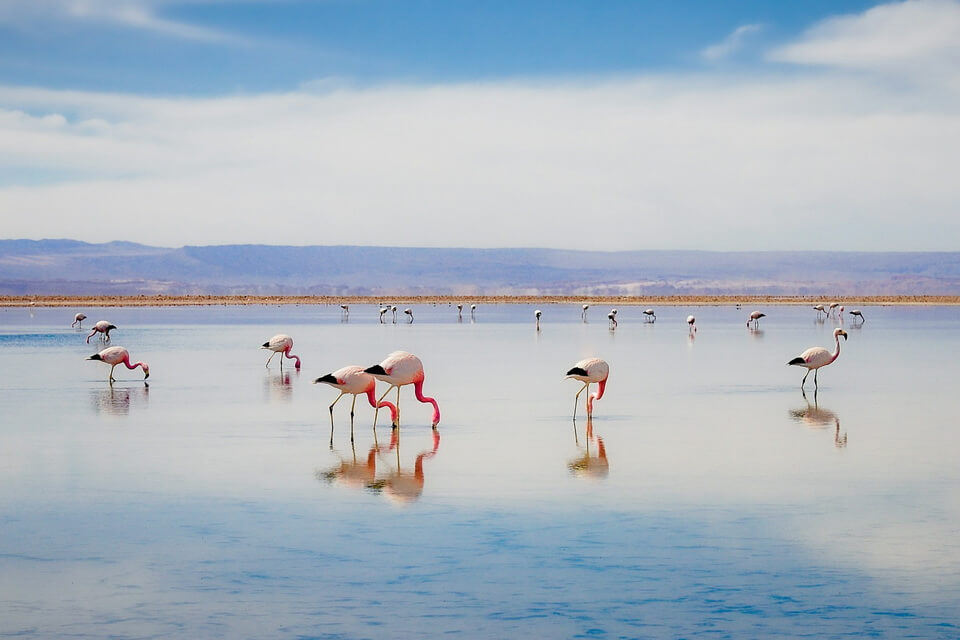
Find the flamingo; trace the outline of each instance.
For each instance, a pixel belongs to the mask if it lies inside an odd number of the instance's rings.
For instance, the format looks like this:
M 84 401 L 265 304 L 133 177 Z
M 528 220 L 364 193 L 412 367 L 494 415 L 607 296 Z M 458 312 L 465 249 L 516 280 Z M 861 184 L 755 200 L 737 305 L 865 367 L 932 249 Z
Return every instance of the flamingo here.
M 611 329 L 616 329 L 617 325 L 616 314 L 615 312 L 610 312 L 612 313 L 609 313 L 607 317 L 608 317 L 609 325 Z
M 471 304 L 471 318 L 474 318 L 477 307 L 477 305 L 475 304 Z
M 399 426 L 399 407 L 400 387 L 412 384 L 418 401 L 432 404 L 434 409 L 431 427 L 436 428 L 440 421 L 440 412 L 438 404 L 434 398 L 424 396 L 422 391 L 424 372 L 421 360 L 416 356 L 404 351 L 395 351 L 387 356 L 380 364 L 371 366 L 363 371 L 382 381 L 387 382 L 390 386 L 380 399 L 381 402 L 393 388 L 397 388 L 397 398 L 396 405 L 397 413 L 393 424 L 394 428 Z M 379 406 L 375 412 L 374 428 L 375 428 Z
M 686 320 L 686 321 L 689 326 L 689 332 L 694 334 L 697 330 L 695 324 L 696 320 L 693 315 L 689 315 Z
M 578 362 L 565 374 L 569 378 L 573 378 L 585 384 L 576 395 L 573 417 L 575 421 L 579 396 L 585 389 L 588 393 L 586 405 L 588 417 L 592 415 L 593 401 L 602 398 L 609 374 L 609 366 L 607 362 L 599 358 L 589 358 Z M 591 383 L 599 383 L 599 390 L 591 395 L 588 388 Z
M 131 370 L 140 366 L 144 374 L 144 381 L 149 377 L 149 364 L 142 362 L 130 363 L 130 355 L 126 348 L 119 346 L 112 346 L 104 349 L 99 352 L 88 357 L 87 360 L 99 360 L 111 365 L 111 368 L 108 380 L 111 384 L 115 381 L 113 374 L 114 368 L 121 363 Z
M 96 322 L 91 333 L 87 336 L 86 341 L 88 344 L 90 338 L 97 333 L 103 334 L 100 339 L 109 340 L 110 338 L 109 332 L 117 328 L 116 326 L 104 320 Z
M 536 330 L 540 332 L 540 318 L 542 314 L 541 310 L 537 309 L 534 313 L 536 321 Z
M 347 316 L 349 316 L 349 305 L 345 304 L 341 304 L 340 307 L 342 311 L 342 313 L 346 315 Z
M 823 304 L 819 304 L 812 307 L 812 308 L 818 312 L 817 316 L 819 319 L 820 313 L 822 313 L 827 314 Z
M 412 309 L 408 308 L 406 308 L 403 313 L 409 316 L 409 323 L 413 323 L 414 319 Z
M 759 311 L 754 311 L 750 313 L 749 318 L 746 324 L 749 328 L 751 322 L 754 323 L 755 328 L 758 327 L 760 318 L 765 317 L 766 314 Z
M 293 344 L 293 340 L 289 335 L 283 334 L 277 334 L 261 346 L 262 349 L 267 349 L 273 352 L 267 361 L 265 366 L 268 367 L 273 357 L 278 353 L 282 354 L 280 362 L 281 370 L 282 366 L 283 356 L 296 360 L 295 367 L 298 371 L 301 367 L 301 362 L 299 357 L 291 353 Z
M 331 423 L 331 447 L 333 439 L 333 413 L 335 405 L 345 395 L 349 394 L 353 396 L 350 413 L 351 423 L 351 443 L 354 438 L 354 417 L 357 395 L 363 394 L 367 396 L 370 405 L 376 409 L 386 407 L 390 409 L 393 423 L 397 421 L 397 409 L 392 403 L 384 401 L 378 403 L 375 398 L 376 379 L 368 373 L 364 372 L 361 366 L 352 365 L 344 367 L 324 376 L 317 378 L 314 383 L 324 383 L 340 390 L 340 394 L 329 407 Z
M 76 313 L 74 321 L 71 325 L 71 327 L 75 326 L 82 329 L 82 321 L 88 317 L 82 313 Z
M 828 310 L 827 314 L 830 315 L 834 313 L 839 306 L 839 303 L 835 302 L 829 304 Z
M 384 306 L 379 309 L 379 319 L 380 323 L 384 323 L 384 315 L 389 311 L 389 307 Z
M 818 384 L 817 377 L 819 368 L 830 364 L 836 360 L 840 354 L 840 336 L 847 340 L 847 332 L 841 328 L 836 328 L 833 333 L 836 343 L 836 350 L 831 354 L 826 348 L 820 347 L 812 347 L 806 350 L 799 356 L 791 360 L 786 364 L 801 366 L 807 368 L 807 372 L 804 377 L 801 386 L 802 390 L 810 370 L 815 371 L 815 389 Z
M 865 321 L 863 315 L 861 311 L 857 309 L 849 311 L 850 315 L 860 319 L 861 323 Z
M 582 312 L 581 316 L 583 321 L 585 322 L 586 320 L 586 315 L 588 308 L 589 310 L 589 305 L 587 304 L 583 304 L 582 307 Z
M 397 306 L 391 306 L 391 310 L 393 318 L 393 322 L 395 325 L 396 321 L 397 315 L 397 310 L 398 310 Z
M 463 305 L 462 303 L 456 305 L 458 310 L 458 320 L 462 320 L 462 313 Z
M 655 313 L 653 309 L 647 309 L 642 312 L 645 316 L 645 320 L 652 322 L 656 322 L 656 317 Z

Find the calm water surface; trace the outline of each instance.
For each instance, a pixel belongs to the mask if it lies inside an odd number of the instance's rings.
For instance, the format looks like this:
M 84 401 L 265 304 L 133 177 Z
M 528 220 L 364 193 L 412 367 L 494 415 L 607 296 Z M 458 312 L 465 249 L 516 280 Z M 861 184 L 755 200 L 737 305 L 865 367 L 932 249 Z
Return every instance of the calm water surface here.
M 617 331 L 608 331 L 605 310 L 594 306 L 582 324 L 579 306 L 543 305 L 542 332 L 535 332 L 532 306 L 482 307 L 459 323 L 454 307 L 421 305 L 414 323 L 379 324 L 374 306 L 354 306 L 346 322 L 337 306 L 122 309 L 5 309 L 0 318 L 0 637 L 142 638 L 187 637 L 261 638 L 584 637 L 607 638 L 883 637 L 960 638 L 960 457 L 958 371 L 960 309 L 953 307 L 867 307 L 863 327 L 844 322 L 850 336 L 838 361 L 821 372 L 819 394 L 800 394 L 802 370 L 784 363 L 811 345 L 832 346 L 833 319 L 820 324 L 806 307 L 771 307 L 756 333 L 743 326 L 750 308 L 660 307 L 656 324 L 643 324 L 640 308 L 621 307 Z M 397 348 L 417 353 L 426 365 L 425 393 L 439 400 L 444 417 L 436 434 L 430 428 L 431 410 L 404 388 L 399 439 L 383 424 L 373 434 L 371 407 L 357 401 L 355 441 L 351 446 L 348 399 L 337 405 L 332 448 L 328 407 L 338 393 L 311 380 L 347 364 L 372 365 Z M 83 359 L 98 349 L 69 325 L 75 312 L 116 323 L 113 342 L 151 364 L 149 387 L 139 372 L 117 368 L 118 383 L 107 385 L 108 366 Z M 611 363 L 610 382 L 591 423 L 570 420 L 578 384 L 562 376 L 578 359 L 595 355 Z M 266 367 L 260 344 L 279 331 L 293 335 L 303 369 Z M 699 333 L 691 340 L 683 318 L 696 314 Z

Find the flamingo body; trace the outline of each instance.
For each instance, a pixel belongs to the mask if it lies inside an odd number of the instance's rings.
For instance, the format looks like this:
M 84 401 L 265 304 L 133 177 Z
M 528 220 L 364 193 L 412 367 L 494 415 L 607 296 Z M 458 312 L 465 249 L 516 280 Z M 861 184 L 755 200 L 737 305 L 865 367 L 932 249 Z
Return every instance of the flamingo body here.
M 767 315 L 759 311 L 754 311 L 750 313 L 749 318 L 746 324 L 748 327 L 751 323 L 758 327 L 759 319 L 766 316 Z
M 861 322 L 865 320 L 861 311 L 857 309 L 849 311 L 850 315 L 860 319 L 862 321 Z
M 376 380 L 371 374 L 364 372 L 362 367 L 355 365 L 349 365 L 319 378 L 313 382 L 327 384 L 339 390 L 341 395 L 329 406 L 331 418 L 331 438 L 333 423 L 333 409 L 337 402 L 345 395 L 354 395 L 351 410 L 351 441 L 353 436 L 353 419 L 356 400 L 356 395 L 366 395 L 369 403 L 374 408 L 386 407 L 390 409 L 392 421 L 397 421 L 397 409 L 392 403 L 384 401 L 378 403 L 375 397 Z
M 440 412 L 438 404 L 434 398 L 423 396 L 422 387 L 424 379 L 424 370 L 421 360 L 413 354 L 403 351 L 395 351 L 387 356 L 380 364 L 369 367 L 364 371 L 381 381 L 388 383 L 390 386 L 381 398 L 381 401 L 391 389 L 397 388 L 397 413 L 394 427 L 399 425 L 399 399 L 400 387 L 413 384 L 416 398 L 421 402 L 432 404 L 434 409 L 432 424 L 434 428 L 440 421 Z
M 260 348 L 269 350 L 273 352 L 265 365 L 268 366 L 273 357 L 278 353 L 282 354 L 280 360 L 282 369 L 283 357 L 295 360 L 295 368 L 299 370 L 301 367 L 301 361 L 299 357 L 291 353 L 293 345 L 293 339 L 289 335 L 283 334 L 277 334 L 268 341 L 262 344 Z
M 100 333 L 104 335 L 100 336 L 109 341 L 110 337 L 109 332 L 117 328 L 116 326 L 104 320 L 96 322 L 91 333 L 87 337 L 86 342 L 89 343 L 89 339 L 96 334 Z
M 834 362 L 840 356 L 840 336 L 847 340 L 847 332 L 840 328 L 836 328 L 833 333 L 836 341 L 836 350 L 832 353 L 823 347 L 812 347 L 806 350 L 797 357 L 786 363 L 789 365 L 800 366 L 806 368 L 807 372 L 804 377 L 800 388 L 802 388 L 810 371 L 815 371 L 815 386 L 817 382 L 818 369 Z
M 82 313 L 76 313 L 74 321 L 70 327 L 77 326 L 82 329 L 82 321 L 88 317 Z
M 121 363 L 131 370 L 140 366 L 144 373 L 144 381 L 149 377 L 149 365 L 143 362 L 138 362 L 131 364 L 128 350 L 121 346 L 112 346 L 104 349 L 99 352 L 88 357 L 87 360 L 99 360 L 111 365 L 110 373 L 108 378 L 109 382 L 114 382 L 113 372 L 115 367 Z
M 572 378 L 584 383 L 584 387 L 578 392 L 575 399 L 574 420 L 576 415 L 576 408 L 580 394 L 586 389 L 588 393 L 586 406 L 588 415 L 592 416 L 593 401 L 602 398 L 609 375 L 609 365 L 605 360 L 598 358 L 589 358 L 577 362 L 566 374 L 567 378 Z M 589 394 L 589 386 L 593 383 L 598 383 L 599 388 L 595 394 Z

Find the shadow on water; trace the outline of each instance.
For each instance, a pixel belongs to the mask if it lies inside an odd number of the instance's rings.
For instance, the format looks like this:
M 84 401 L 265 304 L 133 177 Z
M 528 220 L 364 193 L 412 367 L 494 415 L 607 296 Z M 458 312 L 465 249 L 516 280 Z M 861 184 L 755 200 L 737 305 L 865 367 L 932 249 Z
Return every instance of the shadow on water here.
M 813 395 L 815 401 L 811 404 L 806 394 L 802 392 L 807 407 L 789 410 L 790 417 L 795 421 L 814 429 L 834 428 L 834 443 L 837 448 L 842 448 L 847 446 L 848 437 L 846 431 L 841 435 L 839 418 L 833 411 L 819 406 L 816 391 Z
M 109 388 L 91 392 L 91 403 L 96 413 L 120 416 L 129 415 L 132 406 L 143 409 L 147 407 L 149 396 L 149 383 L 144 382 L 143 386 L 129 387 L 119 387 L 111 384 Z
M 585 435 L 582 448 L 583 454 L 571 459 L 566 465 L 573 475 L 593 479 L 606 478 L 609 473 L 609 465 L 604 442 L 602 437 L 594 433 L 592 417 L 588 417 L 586 422 Z M 576 420 L 573 422 L 576 447 L 581 448 L 580 440 L 578 436 Z

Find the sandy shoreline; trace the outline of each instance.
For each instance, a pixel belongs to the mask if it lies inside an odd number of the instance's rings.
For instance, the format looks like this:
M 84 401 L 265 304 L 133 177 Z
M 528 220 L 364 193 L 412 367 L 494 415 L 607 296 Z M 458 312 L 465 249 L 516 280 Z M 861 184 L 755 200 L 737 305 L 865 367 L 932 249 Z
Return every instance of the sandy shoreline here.
M 578 304 L 631 306 L 736 305 L 801 305 L 834 302 L 850 307 L 856 305 L 960 305 L 960 296 L 844 296 L 832 298 L 805 296 L 736 296 L 728 295 L 706 296 L 702 295 L 680 296 L 414 296 L 379 297 L 359 296 L 172 296 L 163 295 L 141 296 L 0 296 L 0 307 L 120 307 L 250 305 L 303 305 L 378 304 L 382 303 L 399 304 L 525 304 L 536 305 L 559 304 Z

